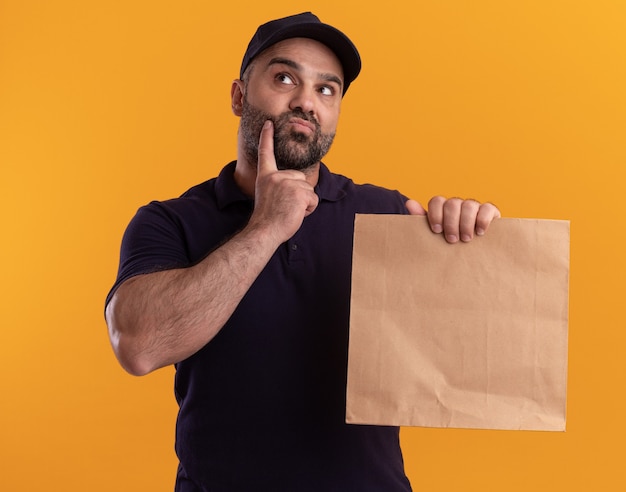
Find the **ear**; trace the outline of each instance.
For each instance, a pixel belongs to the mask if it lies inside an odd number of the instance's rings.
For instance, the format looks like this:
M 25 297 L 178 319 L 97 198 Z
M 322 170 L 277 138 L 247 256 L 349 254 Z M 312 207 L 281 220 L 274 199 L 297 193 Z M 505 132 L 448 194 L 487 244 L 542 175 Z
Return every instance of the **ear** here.
M 243 102 L 244 96 L 244 82 L 239 79 L 235 79 L 232 84 L 231 89 L 231 108 L 233 112 L 237 117 L 242 115 Z

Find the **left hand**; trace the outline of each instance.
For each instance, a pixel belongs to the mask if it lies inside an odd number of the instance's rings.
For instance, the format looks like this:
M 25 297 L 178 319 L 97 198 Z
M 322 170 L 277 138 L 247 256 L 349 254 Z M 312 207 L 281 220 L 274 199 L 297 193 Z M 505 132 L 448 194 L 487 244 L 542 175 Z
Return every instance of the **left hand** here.
M 443 233 L 447 243 L 455 243 L 459 241 L 467 242 L 473 239 L 474 235 L 480 236 L 484 235 L 492 221 L 501 216 L 499 209 L 491 203 L 480 203 L 476 200 L 455 198 L 447 199 L 441 196 L 435 196 L 428 202 L 428 212 L 415 200 L 406 201 L 406 207 L 411 215 L 427 215 L 431 230 L 435 233 Z

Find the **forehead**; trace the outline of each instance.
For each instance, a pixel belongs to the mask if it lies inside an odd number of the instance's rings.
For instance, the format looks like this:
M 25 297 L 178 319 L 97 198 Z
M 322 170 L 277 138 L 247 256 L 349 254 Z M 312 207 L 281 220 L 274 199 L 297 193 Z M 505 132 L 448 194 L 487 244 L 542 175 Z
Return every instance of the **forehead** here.
M 312 70 L 318 73 L 333 74 L 339 76 L 343 81 L 343 71 L 341 63 L 333 51 L 324 44 L 312 39 L 306 38 L 291 38 L 279 42 L 271 46 L 257 56 L 254 62 L 262 67 L 262 71 L 269 65 L 271 61 L 277 58 L 283 58 L 288 59 L 300 65 L 306 69 Z

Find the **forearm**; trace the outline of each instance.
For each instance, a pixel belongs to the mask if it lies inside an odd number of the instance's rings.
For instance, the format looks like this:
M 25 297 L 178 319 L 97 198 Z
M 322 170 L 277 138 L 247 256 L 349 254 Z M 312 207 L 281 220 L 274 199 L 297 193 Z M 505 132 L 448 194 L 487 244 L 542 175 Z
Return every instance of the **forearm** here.
M 132 374 L 143 375 L 156 369 L 185 359 L 200 349 L 216 335 L 234 311 L 242 298 L 272 256 L 278 245 L 272 234 L 257 227 L 249 226 L 193 267 L 165 271 L 142 275 L 129 279 L 120 286 L 107 307 L 106 315 L 110 338 L 117 357 L 123 367 Z

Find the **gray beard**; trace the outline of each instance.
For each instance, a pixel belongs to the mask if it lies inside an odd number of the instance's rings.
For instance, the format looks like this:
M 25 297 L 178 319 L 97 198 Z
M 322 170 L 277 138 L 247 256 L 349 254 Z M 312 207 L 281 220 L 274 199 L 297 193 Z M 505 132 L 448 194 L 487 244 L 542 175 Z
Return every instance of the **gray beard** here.
M 322 134 L 319 123 L 310 115 L 298 109 L 286 112 L 276 117 L 262 111 L 252 105 L 244 97 L 240 127 L 240 131 L 243 138 L 245 153 L 250 162 L 256 164 L 258 160 L 258 147 L 261 130 L 266 120 L 271 120 L 274 125 L 274 152 L 278 169 L 289 169 L 305 171 L 317 164 L 328 152 L 332 144 L 335 134 Z M 307 121 L 316 126 L 313 135 L 308 135 L 288 129 L 285 124 L 294 117 Z

